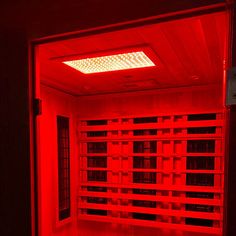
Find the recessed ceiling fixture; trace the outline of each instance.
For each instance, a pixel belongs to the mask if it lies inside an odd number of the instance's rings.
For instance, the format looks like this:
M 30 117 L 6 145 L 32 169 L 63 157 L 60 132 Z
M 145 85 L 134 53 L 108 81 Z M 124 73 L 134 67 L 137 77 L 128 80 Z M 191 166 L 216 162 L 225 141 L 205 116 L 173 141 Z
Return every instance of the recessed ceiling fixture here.
M 137 68 L 151 67 L 155 65 L 147 55 L 142 51 L 139 51 L 135 52 L 123 53 L 119 54 L 111 55 L 97 57 L 87 58 L 76 60 L 67 61 L 63 61 L 63 63 L 85 74 L 90 74 L 94 73 L 105 72 L 123 70 Z

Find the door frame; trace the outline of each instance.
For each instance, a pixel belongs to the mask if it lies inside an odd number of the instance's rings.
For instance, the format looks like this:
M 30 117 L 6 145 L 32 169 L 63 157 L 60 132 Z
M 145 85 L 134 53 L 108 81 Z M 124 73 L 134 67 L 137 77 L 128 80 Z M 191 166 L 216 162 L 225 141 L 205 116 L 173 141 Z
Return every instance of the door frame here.
M 207 6 L 189 9 L 176 12 L 172 12 L 146 18 L 142 18 L 137 20 L 129 21 L 82 30 L 61 34 L 35 39 L 30 40 L 28 44 L 29 52 L 29 62 L 28 60 L 29 68 L 29 96 L 30 118 L 30 156 L 31 178 L 31 216 L 32 232 L 32 236 L 39 236 L 39 227 L 38 223 L 39 219 L 38 214 L 39 214 L 38 183 L 38 168 L 37 161 L 39 156 L 38 143 L 39 138 L 38 129 L 38 115 L 39 106 L 38 99 L 40 94 L 39 87 L 40 86 L 39 75 L 37 75 L 39 66 L 36 59 L 37 51 L 37 46 L 47 43 L 69 39 L 77 37 L 82 37 L 125 29 L 130 28 L 134 28 L 140 26 L 151 24 L 155 24 L 165 22 L 181 19 L 208 14 L 219 12 L 224 12 L 228 11 L 231 15 L 231 3 L 227 8 L 227 3 L 223 3 L 214 4 Z M 226 219 L 224 216 L 223 230 L 222 232 L 226 232 L 227 224 Z M 227 202 L 225 202 L 224 215 L 225 216 L 226 210 Z M 229 193 L 228 192 L 227 188 L 225 183 L 225 194 Z M 223 91 L 225 91 L 224 83 L 223 86 Z M 224 200 L 228 197 L 224 196 Z M 229 127 L 228 125 L 225 127 Z

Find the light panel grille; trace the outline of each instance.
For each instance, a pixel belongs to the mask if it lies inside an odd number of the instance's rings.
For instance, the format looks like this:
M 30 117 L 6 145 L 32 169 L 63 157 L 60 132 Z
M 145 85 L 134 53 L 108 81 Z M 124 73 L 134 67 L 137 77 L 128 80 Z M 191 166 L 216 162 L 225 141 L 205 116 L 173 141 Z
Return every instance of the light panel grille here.
M 150 67 L 155 66 L 155 65 L 143 51 L 137 51 L 139 52 L 134 52 L 118 54 L 114 55 L 103 56 L 90 58 L 81 59 L 77 60 L 65 61 L 63 63 L 85 74 L 89 74 L 103 72 L 115 71 L 122 70 L 138 68 Z

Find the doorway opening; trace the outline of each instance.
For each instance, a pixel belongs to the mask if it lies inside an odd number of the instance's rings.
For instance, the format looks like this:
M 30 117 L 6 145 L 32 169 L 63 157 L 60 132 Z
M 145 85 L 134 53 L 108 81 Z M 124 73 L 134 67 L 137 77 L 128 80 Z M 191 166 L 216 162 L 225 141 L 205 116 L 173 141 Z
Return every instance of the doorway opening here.
M 42 101 L 42 114 L 37 118 L 38 130 L 38 152 L 37 163 L 38 169 L 39 235 L 138 235 L 155 235 L 160 232 L 164 234 L 202 235 L 209 234 L 222 235 L 223 224 L 225 121 L 224 89 L 223 85 L 224 75 L 223 66 L 226 56 L 227 16 L 225 11 L 158 23 L 146 24 L 82 36 L 63 38 L 54 41 L 39 43 L 36 47 L 36 73 L 37 95 Z

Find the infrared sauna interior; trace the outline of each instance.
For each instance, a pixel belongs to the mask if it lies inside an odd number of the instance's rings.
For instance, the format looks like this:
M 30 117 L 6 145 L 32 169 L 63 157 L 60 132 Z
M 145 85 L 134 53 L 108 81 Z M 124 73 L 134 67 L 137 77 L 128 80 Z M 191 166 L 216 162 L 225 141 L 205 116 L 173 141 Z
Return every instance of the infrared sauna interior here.
M 154 235 L 161 230 L 166 233 L 180 232 L 184 235 L 222 235 L 223 220 L 224 176 L 224 120 L 225 114 L 223 98 L 223 66 L 225 58 L 226 16 L 223 12 L 200 16 L 102 33 L 76 37 L 43 44 L 37 47 L 36 71 L 38 87 L 37 92 L 42 102 L 42 113 L 38 118 L 38 173 L 39 227 L 40 236 L 61 235 Z M 134 60 L 125 66 L 141 62 L 147 64 L 150 60 L 153 64 L 146 67 L 118 70 L 99 72 L 102 68 L 101 63 L 109 59 L 117 64 L 115 55 L 122 55 L 125 61 L 129 56 Z M 88 62 L 86 74 L 70 66 L 64 62 L 95 58 L 96 67 L 90 68 Z M 141 52 L 149 58 L 136 56 L 136 52 Z

